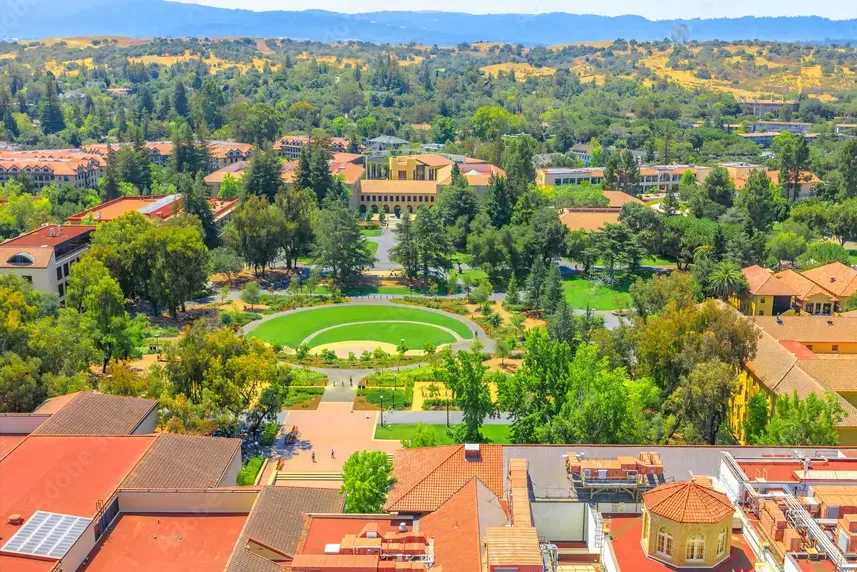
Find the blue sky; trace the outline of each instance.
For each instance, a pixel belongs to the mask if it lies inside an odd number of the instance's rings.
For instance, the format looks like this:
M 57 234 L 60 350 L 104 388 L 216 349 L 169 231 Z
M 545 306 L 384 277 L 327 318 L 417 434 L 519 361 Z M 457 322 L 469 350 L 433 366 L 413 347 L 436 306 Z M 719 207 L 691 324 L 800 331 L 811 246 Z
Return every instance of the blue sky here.
M 399 0 L 315 0 L 310 4 L 293 0 L 243 0 L 237 3 L 232 0 L 182 0 L 205 5 L 256 10 L 290 10 L 321 9 L 350 13 L 386 10 L 415 10 L 424 9 L 476 13 L 527 13 L 564 12 L 609 15 L 637 14 L 653 19 L 733 17 L 748 16 L 783 16 L 816 15 L 836 19 L 857 18 L 857 0 L 831 0 L 810 4 L 805 0 L 657 0 L 646 2 L 638 0 L 610 0 L 606 2 L 582 2 L 578 0 L 536 0 L 525 2 L 518 0 L 434 0 L 430 2 L 403 2 Z

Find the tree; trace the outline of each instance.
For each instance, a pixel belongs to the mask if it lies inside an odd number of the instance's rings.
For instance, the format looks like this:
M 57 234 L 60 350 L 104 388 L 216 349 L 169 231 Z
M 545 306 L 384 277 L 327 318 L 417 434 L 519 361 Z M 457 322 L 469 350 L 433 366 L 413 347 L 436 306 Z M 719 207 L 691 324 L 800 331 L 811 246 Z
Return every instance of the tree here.
M 72 302 L 84 316 L 93 322 L 94 343 L 102 358 L 102 373 L 106 372 L 107 366 L 113 358 L 122 359 L 128 358 L 142 340 L 140 320 L 134 323 L 125 309 L 125 299 L 118 283 L 109 273 L 106 267 L 98 260 L 90 256 L 84 256 L 77 265 L 76 272 L 69 279 L 69 297 Z M 78 272 L 82 277 L 77 279 Z
M 383 513 L 389 489 L 395 484 L 395 479 L 392 475 L 393 467 L 386 453 L 381 451 L 357 451 L 350 456 L 343 465 L 342 476 L 343 482 L 340 492 L 345 494 L 345 512 L 362 514 Z
M 248 432 L 252 435 L 257 432 L 262 423 L 267 421 L 276 422 L 277 415 L 281 412 L 287 398 L 290 386 L 293 380 L 293 376 L 289 368 L 278 368 L 276 373 L 261 392 L 246 414 L 246 419 L 248 426 Z
M 428 280 L 433 271 L 446 271 L 452 268 L 452 261 L 453 249 L 445 232 L 437 209 L 418 209 L 413 227 L 414 238 L 418 264 L 422 272 L 423 279 Z
M 209 255 L 211 263 L 212 272 L 218 274 L 225 274 L 228 281 L 231 281 L 234 274 L 241 272 L 244 268 L 244 262 L 234 249 L 226 247 L 219 247 L 210 251 Z
M 118 169 L 116 163 L 116 155 L 112 152 L 108 144 L 105 174 L 100 183 L 100 192 L 102 200 L 106 202 L 117 198 L 121 196 L 120 184 L 121 182 Z
M 355 273 L 371 266 L 374 260 L 367 249 L 366 240 L 361 231 L 355 215 L 348 210 L 346 206 L 337 201 L 327 201 L 319 212 L 314 224 L 315 243 L 312 251 L 314 262 L 318 267 L 329 269 L 338 281 L 343 282 Z
M 242 195 L 243 187 L 241 180 L 234 177 L 231 173 L 227 173 L 224 177 L 218 189 L 218 197 L 226 199 L 238 198 Z
M 510 195 L 514 200 L 521 196 L 535 178 L 535 170 L 533 158 L 538 149 L 538 143 L 532 136 L 524 134 L 508 138 L 505 143 L 505 148 L 502 154 L 502 164 L 507 176 L 507 181 Z
M 269 202 L 273 202 L 277 194 L 283 189 L 282 170 L 282 164 L 278 155 L 274 149 L 258 149 L 253 152 L 247 172 L 242 179 L 245 191 L 248 196 L 254 195 L 266 198 Z
M 764 394 L 760 392 L 751 397 L 747 404 L 747 418 L 744 423 L 744 432 L 745 440 L 748 444 L 752 444 L 756 443 L 767 427 L 769 416 L 769 406 L 768 401 Z
M 520 294 L 516 276 L 512 274 L 508 282 L 505 293 L 504 302 L 504 306 L 511 308 L 515 308 L 520 305 Z
M 857 198 L 841 201 L 829 214 L 829 227 L 832 234 L 839 240 L 840 244 L 844 246 L 846 242 L 857 240 Z
M 804 171 L 808 168 L 810 159 L 809 149 L 806 139 L 803 135 L 794 135 L 787 131 L 775 136 L 772 148 L 777 157 L 777 164 L 780 171 L 779 180 L 787 196 L 792 202 L 796 201 L 799 195 Z
M 496 409 L 492 401 L 489 386 L 485 375 L 488 369 L 482 362 L 481 348 L 475 344 L 471 351 L 454 353 L 447 352 L 444 359 L 443 374 L 443 380 L 451 392 L 454 400 L 463 413 L 463 423 L 462 430 L 458 438 L 463 442 L 477 443 L 482 441 L 481 427 L 486 417 L 495 415 Z
M 717 263 L 709 277 L 709 284 L 715 294 L 725 301 L 734 295 L 747 289 L 748 285 L 740 267 L 732 262 L 725 261 Z
M 798 265 L 804 269 L 808 269 L 836 262 L 846 265 L 850 264 L 848 252 L 842 245 L 832 242 L 812 242 L 807 247 L 806 251 L 797 258 Z
M 735 193 L 734 185 L 727 169 L 719 166 L 713 169 L 705 179 L 702 188 L 707 198 L 725 209 L 729 208 L 733 205 Z M 755 183 L 761 187 L 762 181 L 761 179 Z
M 768 256 L 773 257 L 779 270 L 782 261 L 787 261 L 794 265 L 796 261 L 807 249 L 807 243 L 805 238 L 792 232 L 781 232 L 773 235 L 766 245 Z
M 562 342 L 566 342 L 570 348 L 575 349 L 578 343 L 577 336 L 578 336 L 576 320 L 572 310 L 563 299 L 558 305 L 555 311 L 548 317 L 548 332 L 552 340 Z
M 309 191 L 297 189 L 291 189 L 290 191 L 277 195 L 276 204 L 285 220 L 285 226 L 282 239 L 282 246 L 288 268 L 296 267 L 299 257 L 309 254 L 314 236 L 313 237 L 312 221 L 317 210 L 316 200 L 314 195 Z
M 541 258 L 536 258 L 526 282 L 526 296 L 528 305 L 532 308 L 538 309 L 540 306 L 548 271 Z
M 857 198 L 857 140 L 850 138 L 840 147 L 837 164 L 838 169 L 842 176 L 843 183 L 839 199 L 844 199 Z
M 9 352 L 0 356 L 0 413 L 28 413 L 34 410 L 47 396 L 47 392 L 39 377 L 39 365 L 38 360 L 33 358 L 25 359 L 17 354 Z
M 312 140 L 309 144 L 303 147 L 294 178 L 296 188 L 312 191 L 315 195 L 320 205 L 327 195 L 334 190 L 336 181 L 330 171 L 331 154 L 328 150 L 328 143 L 324 140 Z
M 260 303 L 262 295 L 262 290 L 257 282 L 248 282 L 241 291 L 241 300 L 252 307 Z
M 173 108 L 176 114 L 183 117 L 187 117 L 189 113 L 188 99 L 186 89 L 183 82 L 180 79 L 175 82 L 173 93 Z
M 418 248 L 412 221 L 410 215 L 405 215 L 394 231 L 396 242 L 390 253 L 392 260 L 402 265 L 405 275 L 412 278 L 417 276 L 420 266 L 420 261 Z
M 438 445 L 438 440 L 436 432 L 431 425 L 426 425 L 422 423 L 418 423 L 415 428 L 412 438 L 409 440 L 403 440 L 402 443 L 403 447 L 408 448 L 413 448 L 432 447 Z
M 676 426 L 681 426 L 682 422 L 688 422 L 694 431 L 699 433 L 706 444 L 714 445 L 721 424 L 727 414 L 727 405 L 735 389 L 737 371 L 730 365 L 714 360 L 698 363 L 688 375 L 682 376 L 676 389 L 670 398 L 672 406 L 676 412 L 677 421 Z
M 770 180 L 764 170 L 758 169 L 751 172 L 746 184 L 738 197 L 738 204 L 745 212 L 756 228 L 763 231 L 768 230 L 777 217 L 777 210 Z
M 182 215 L 174 217 L 161 224 L 153 225 L 145 241 L 149 249 L 150 273 L 148 288 L 149 297 L 155 309 L 166 308 L 174 320 L 177 316 L 178 309 L 185 310 L 186 302 L 199 296 L 207 286 L 210 270 L 208 252 L 204 243 L 201 226 L 195 218 Z
M 668 274 L 655 275 L 649 281 L 638 278 L 631 284 L 629 291 L 634 307 L 640 317 L 644 320 L 649 316 L 659 314 L 670 306 L 681 309 L 697 303 L 697 287 L 689 273 L 676 271 Z
M 493 173 L 489 179 L 483 203 L 483 210 L 488 216 L 492 224 L 495 228 L 499 228 L 510 223 L 511 219 L 513 203 L 507 185 L 505 177 L 499 177 Z
M 245 260 L 248 265 L 252 266 L 256 274 L 263 273 L 267 267 L 275 260 L 279 249 L 283 246 L 284 237 L 283 232 L 288 224 L 282 210 L 273 205 L 269 205 L 266 198 L 253 195 L 248 197 L 243 206 L 234 213 L 233 218 L 226 231 L 224 237 L 226 243 Z
M 53 134 L 65 129 L 65 122 L 62 109 L 59 100 L 56 77 L 50 72 L 45 72 L 43 91 L 39 104 L 38 116 L 43 130 L 45 134 Z
M 220 241 L 219 231 L 216 225 L 209 200 L 209 189 L 201 174 L 194 179 L 187 175 L 180 175 L 178 179 L 177 189 L 182 196 L 182 207 L 185 213 L 194 217 L 198 220 L 202 230 L 205 246 L 210 249 L 217 247 Z
M 561 273 L 557 265 L 552 265 L 548 272 L 544 288 L 539 301 L 539 306 L 547 317 L 551 315 L 563 304 L 565 299 L 562 287 L 562 282 Z
M 792 396 L 785 395 L 777 398 L 772 415 L 765 430 L 752 444 L 768 446 L 834 446 L 839 444 L 839 437 L 836 427 L 840 425 L 844 417 L 844 410 L 836 396 L 827 391 L 822 398 L 812 392 L 802 401 L 795 390 Z

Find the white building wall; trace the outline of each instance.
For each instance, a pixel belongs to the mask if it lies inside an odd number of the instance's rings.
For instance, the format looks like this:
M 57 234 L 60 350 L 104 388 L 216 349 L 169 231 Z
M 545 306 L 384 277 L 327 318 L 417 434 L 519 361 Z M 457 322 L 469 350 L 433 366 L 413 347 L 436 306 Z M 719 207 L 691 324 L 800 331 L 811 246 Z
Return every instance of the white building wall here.
M 253 487 L 245 490 L 198 490 L 172 491 L 150 490 L 120 490 L 118 494 L 119 498 L 119 508 L 122 513 L 195 513 L 199 514 L 218 513 L 249 513 L 255 501 L 259 491 Z

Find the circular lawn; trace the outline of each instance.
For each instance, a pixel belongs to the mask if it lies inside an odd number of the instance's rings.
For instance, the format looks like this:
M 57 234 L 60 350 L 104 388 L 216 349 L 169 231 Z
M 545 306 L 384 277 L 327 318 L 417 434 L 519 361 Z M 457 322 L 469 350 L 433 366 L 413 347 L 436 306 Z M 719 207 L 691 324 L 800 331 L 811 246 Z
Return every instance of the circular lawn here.
M 451 316 L 411 307 L 371 305 L 339 305 L 291 313 L 259 324 L 248 335 L 273 343 L 295 348 L 304 343 L 311 348 L 324 345 L 346 342 L 376 342 L 397 345 L 403 340 L 409 348 L 418 348 L 427 343 L 435 345 L 450 344 L 462 339 L 472 339 L 473 333 L 467 325 Z

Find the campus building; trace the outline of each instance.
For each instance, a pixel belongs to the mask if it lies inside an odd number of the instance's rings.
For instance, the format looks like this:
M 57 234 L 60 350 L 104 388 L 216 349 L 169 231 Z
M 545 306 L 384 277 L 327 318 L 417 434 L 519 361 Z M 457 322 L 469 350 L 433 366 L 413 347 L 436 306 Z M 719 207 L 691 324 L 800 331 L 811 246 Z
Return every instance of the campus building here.
M 639 199 L 620 191 L 602 191 L 608 201 L 608 205 L 603 207 L 562 208 L 559 213 L 560 221 L 571 231 L 581 230 L 589 232 L 601 230 L 606 223 L 618 224 L 623 206 L 630 203 L 644 204 Z
M 676 189 L 684 174 L 689 171 L 694 173 L 698 182 L 702 183 L 711 171 L 712 167 L 707 167 L 688 165 L 641 165 L 640 170 L 640 179 L 638 185 L 641 193 L 655 193 Z M 536 172 L 536 183 L 541 186 L 548 186 L 571 185 L 586 183 L 595 185 L 604 183 L 604 168 L 538 168 Z
M 769 148 L 773 143 L 774 139 L 782 133 L 781 131 L 756 131 L 758 132 L 743 133 L 738 136 L 752 142 L 765 148 Z M 809 140 L 816 138 L 818 134 L 810 133 L 806 133 L 802 136 Z
M 299 159 L 303 149 L 311 142 L 311 137 L 304 135 L 288 135 L 279 139 L 274 146 L 280 156 L 289 160 L 295 160 Z M 350 143 L 349 139 L 338 137 L 324 139 L 327 144 L 327 150 L 333 153 L 346 153 L 349 151 Z
M 742 98 L 739 103 L 745 113 L 758 116 L 763 116 L 768 113 L 779 115 L 780 111 L 786 109 L 795 112 L 799 110 L 799 101 L 796 99 L 787 101 L 785 100 L 761 99 L 749 98 Z
M 362 155 L 343 153 L 335 153 L 330 162 L 330 171 L 333 176 L 341 176 L 345 184 L 351 192 L 352 196 L 359 193 L 361 183 L 365 170 L 362 164 Z M 227 175 L 240 181 L 246 173 L 250 165 L 248 161 L 240 161 L 221 168 L 205 177 L 205 182 L 210 186 L 211 197 L 217 197 L 220 191 L 220 187 Z M 298 165 L 298 161 L 282 162 L 281 178 L 287 186 L 293 186 L 295 172 Z
M 30 283 L 35 290 L 57 295 L 60 302 L 64 302 L 66 291 L 66 284 L 74 265 L 87 250 L 95 227 L 83 225 L 48 225 L 4 242 L 0 246 L 0 274 L 17 276 Z
M 227 141 L 212 140 L 208 142 L 208 149 L 213 167 L 220 168 L 238 161 L 244 161 L 249 159 L 253 148 L 251 144 Z M 173 145 L 170 141 L 145 142 L 145 148 L 148 152 L 152 163 L 161 167 L 165 167 L 169 158 L 172 153 Z M 128 145 L 125 143 L 117 144 L 94 144 L 82 146 L 81 150 L 85 152 L 99 155 L 105 157 L 110 153 L 115 153 L 121 146 Z
M 73 225 L 82 224 L 96 224 L 115 220 L 128 213 L 136 211 L 154 220 L 165 220 L 183 212 L 182 205 L 183 200 L 181 194 L 167 195 L 127 196 L 120 197 L 85 210 L 68 217 L 67 222 Z M 228 199 L 210 198 L 209 203 L 216 226 L 222 231 L 231 219 L 232 215 L 238 204 L 238 199 Z
M 65 152 L 52 153 L 46 152 L 0 152 L 0 183 L 5 183 L 24 176 L 28 177 L 38 190 L 53 184 L 59 187 L 66 184 L 71 184 L 78 188 L 96 188 L 101 170 L 101 162 L 92 156 L 83 153 Z

